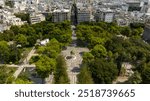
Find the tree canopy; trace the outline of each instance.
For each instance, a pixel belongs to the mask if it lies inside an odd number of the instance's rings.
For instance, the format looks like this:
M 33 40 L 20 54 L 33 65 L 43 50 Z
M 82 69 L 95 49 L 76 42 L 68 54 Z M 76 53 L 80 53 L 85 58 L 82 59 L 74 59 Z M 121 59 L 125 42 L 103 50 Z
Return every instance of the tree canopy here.
M 56 67 L 56 63 L 55 59 L 49 58 L 48 56 L 44 55 L 40 57 L 40 58 L 36 63 L 36 70 L 39 76 L 44 79 L 45 78 L 47 77 L 54 71 Z
M 54 74 L 54 78 L 55 80 L 54 79 L 55 82 L 53 83 L 58 84 L 69 84 L 70 82 L 68 75 L 66 71 L 67 71 L 67 67 L 66 62 L 63 56 L 61 55 L 59 55 L 56 60 L 56 64 L 57 62 L 56 66 L 56 70 Z
M 8 63 L 10 62 L 17 63 L 18 61 L 21 57 L 21 53 L 24 48 L 33 47 L 36 43 L 38 39 L 42 40 L 48 38 L 50 41 L 47 46 L 48 47 L 39 47 L 38 51 L 39 50 L 40 50 L 51 58 L 56 58 L 57 56 L 60 52 L 62 47 L 67 46 L 71 41 L 71 35 L 72 35 L 70 26 L 70 22 L 66 21 L 59 23 L 54 23 L 47 21 L 42 21 L 44 22 L 33 24 L 34 25 L 25 24 L 21 26 L 11 26 L 10 30 L 5 30 L 4 32 L 0 33 L 0 41 L 6 41 L 4 42 L 6 43 L 10 42 L 14 43 L 10 45 L 5 44 L 3 48 L 0 53 L 2 53 L 0 59 L 1 62 Z M 21 45 L 21 49 L 17 48 L 16 49 L 17 45 Z M 19 16 L 24 17 L 21 13 Z M 4 52 L 4 47 L 5 49 L 7 46 L 7 48 Z M 4 55 L 3 53 L 5 53 L 5 57 Z M 24 19 L 23 17 L 22 19 Z M 43 48 L 43 52 L 42 50 Z M 1 45 L 1 42 L 0 43 Z
M 7 66 L 0 66 L 0 76 L 1 80 L 0 78 L 0 84 L 4 84 L 9 83 L 10 84 L 14 81 L 13 74 L 15 69 L 6 67 Z
M 112 81 L 116 79 L 116 77 L 120 75 L 121 69 L 121 65 L 123 62 L 127 62 L 136 67 L 132 70 L 136 73 L 130 77 L 128 83 L 143 83 L 147 81 L 149 81 L 148 78 L 148 68 L 146 69 L 150 60 L 150 45 L 146 43 L 142 40 L 141 34 L 143 33 L 143 25 L 138 23 L 134 23 L 129 26 L 123 27 L 116 25 L 118 24 L 112 23 L 99 22 L 97 23 L 93 22 L 89 22 L 87 23 L 82 23 L 77 26 L 76 34 L 77 34 L 78 41 L 78 45 L 82 46 L 87 47 L 91 50 L 89 51 L 91 52 L 83 54 L 83 64 L 87 63 L 87 66 L 91 72 L 94 83 L 112 83 Z M 148 80 L 144 81 L 145 77 Z
M 142 73 L 142 81 L 143 79 L 142 83 L 146 84 L 150 84 L 150 63 L 148 63 L 144 69 Z
M 101 84 L 107 83 L 105 84 L 109 83 L 112 83 L 113 80 L 116 79 L 116 78 L 118 74 L 118 72 L 117 65 L 112 62 L 109 62 L 105 60 L 99 59 L 95 59 L 97 60 L 94 60 L 91 64 L 89 68 L 90 68 L 94 82 L 97 83 L 103 83 Z
M 79 74 L 77 75 L 78 81 L 77 83 L 80 84 L 93 84 L 93 82 L 94 84 L 93 79 L 90 72 L 88 67 L 86 66 L 88 65 L 83 64 L 83 66 L 82 66 Z

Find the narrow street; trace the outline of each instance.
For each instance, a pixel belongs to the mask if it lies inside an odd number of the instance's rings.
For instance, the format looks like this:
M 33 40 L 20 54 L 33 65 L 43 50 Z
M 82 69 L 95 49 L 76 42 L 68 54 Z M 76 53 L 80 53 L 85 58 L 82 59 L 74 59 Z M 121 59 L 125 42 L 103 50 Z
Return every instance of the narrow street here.
M 72 44 L 71 42 L 70 46 L 67 47 L 67 49 L 62 51 L 62 55 L 65 57 L 68 69 L 67 67 L 67 69 L 68 75 L 70 79 L 70 84 L 76 84 L 77 82 L 77 73 L 78 75 L 80 71 L 80 67 L 82 63 L 82 53 L 85 52 L 89 52 L 89 49 L 88 48 L 78 47 L 77 44 L 77 38 L 75 32 L 75 30 L 72 30 Z M 71 56 L 73 57 L 69 59 L 67 59 L 67 56 Z M 71 55 L 71 51 L 74 51 L 72 52 L 75 54 Z

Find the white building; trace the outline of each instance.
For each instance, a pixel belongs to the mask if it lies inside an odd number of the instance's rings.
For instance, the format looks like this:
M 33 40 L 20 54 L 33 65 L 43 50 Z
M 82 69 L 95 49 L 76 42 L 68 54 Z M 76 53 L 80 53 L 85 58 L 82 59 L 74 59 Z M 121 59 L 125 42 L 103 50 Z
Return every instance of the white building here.
M 30 23 L 33 24 L 38 23 L 42 21 L 45 21 L 45 16 L 42 14 L 33 14 L 31 15 L 30 16 Z
M 5 3 L 4 0 L 0 0 L 0 6 L 3 7 L 4 7 Z
M 102 9 L 98 9 L 95 14 L 95 19 L 96 21 L 100 21 L 109 22 L 107 23 L 113 22 L 114 18 L 114 13 L 115 15 L 114 11 L 108 8 L 100 8 Z
M 45 39 L 41 41 L 40 40 L 40 45 L 41 45 L 45 46 L 49 41 L 49 39 Z
M 14 9 L 13 7 L 14 13 L 23 12 L 27 9 L 27 4 L 25 0 L 21 0 L 23 1 L 14 1 Z
M 23 20 L 22 22 L 20 18 L 18 18 L 13 14 L 6 9 L 2 9 L 1 11 L 0 9 L 0 22 L 1 20 L 3 24 L 7 24 L 8 26 L 15 25 L 19 26 L 24 24 Z
M 9 30 L 11 28 L 5 24 L 0 24 L 0 32 L 3 32 L 5 30 Z
M 22 19 L 18 18 L 14 17 L 14 19 L 13 17 L 11 21 L 10 19 L 10 23 L 13 25 L 15 25 L 20 26 L 24 24 L 24 22 L 20 20 Z
M 63 9 L 61 10 L 54 10 L 52 13 L 52 22 L 61 22 L 66 20 L 70 20 L 70 10 Z

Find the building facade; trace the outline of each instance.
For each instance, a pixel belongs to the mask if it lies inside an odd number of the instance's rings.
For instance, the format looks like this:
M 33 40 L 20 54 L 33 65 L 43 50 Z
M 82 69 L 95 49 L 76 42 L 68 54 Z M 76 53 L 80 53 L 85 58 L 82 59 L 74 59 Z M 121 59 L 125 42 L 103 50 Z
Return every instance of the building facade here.
M 142 36 L 145 41 L 149 43 L 150 43 L 150 20 L 149 18 L 146 22 L 146 23 L 143 34 Z
M 30 23 L 33 24 L 38 23 L 42 21 L 45 21 L 45 16 L 42 14 L 32 14 L 34 15 L 30 14 Z
M 107 23 L 113 22 L 114 18 L 114 13 L 115 15 L 114 11 L 108 8 L 104 8 L 102 9 L 98 9 L 95 14 L 95 19 L 97 22 L 100 21 L 109 22 Z
M 65 9 L 61 9 L 63 10 L 54 10 L 52 13 L 52 22 L 61 22 L 66 20 L 70 20 L 70 11 Z
M 86 9 L 79 9 L 81 10 L 78 9 L 77 19 L 78 23 L 78 24 L 82 22 L 89 22 L 90 20 L 90 11 Z

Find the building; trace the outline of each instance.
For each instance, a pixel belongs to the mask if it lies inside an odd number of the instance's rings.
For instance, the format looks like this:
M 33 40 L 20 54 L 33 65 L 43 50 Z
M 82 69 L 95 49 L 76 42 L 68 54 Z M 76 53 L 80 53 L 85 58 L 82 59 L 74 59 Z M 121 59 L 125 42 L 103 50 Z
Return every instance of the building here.
M 54 10 L 52 13 L 52 22 L 61 22 L 66 20 L 70 20 L 70 11 L 66 9 L 62 9 L 60 10 Z
M 77 8 L 76 3 L 73 3 L 71 10 L 71 21 L 72 25 L 77 25 L 78 21 L 77 20 L 78 9 Z
M 146 42 L 150 43 L 150 20 L 147 20 L 146 23 L 143 34 L 143 38 L 145 42 L 146 40 Z
M 45 21 L 45 16 L 42 14 L 31 14 L 30 17 L 30 23 L 33 24 L 41 22 L 41 21 Z
M 84 8 L 85 9 L 78 9 L 77 18 L 77 20 L 78 24 L 82 22 L 89 22 L 90 20 L 90 11 L 88 9 Z
M 108 8 L 100 8 L 102 9 L 97 9 L 96 13 L 95 14 L 95 19 L 97 22 L 100 21 L 109 22 L 107 23 L 113 22 L 114 18 L 114 13 L 115 15 L 114 11 Z
M 117 19 L 116 20 L 117 24 L 120 26 L 128 26 L 130 24 L 128 20 L 129 19 L 123 18 L 119 18 Z
M 3 7 L 5 6 L 5 4 L 4 0 L 0 0 L 0 6 Z
M 126 4 L 130 5 L 129 6 L 129 11 L 140 11 L 142 7 L 144 4 L 143 0 L 141 3 L 141 0 L 126 0 Z
M 6 9 L 1 9 L 0 12 L 0 23 L 5 25 L 5 24 L 9 26 L 14 25 L 15 25 L 19 26 L 24 24 L 23 20 L 22 22 L 21 19 L 16 17 L 13 13 Z
M 125 0 L 126 4 L 127 4 L 131 7 L 139 7 L 141 3 L 141 1 L 139 0 Z
M 91 17 L 90 13 L 91 13 L 89 9 L 87 7 L 83 7 L 83 5 L 79 5 L 79 3 L 77 8 L 77 6 L 75 2 L 74 2 L 71 9 L 71 19 L 72 25 L 76 25 L 82 22 L 89 22 L 90 20 L 90 15 Z
M 22 22 L 20 18 L 17 18 L 15 17 L 11 19 L 10 22 L 11 25 L 15 25 L 20 26 L 24 24 L 23 20 Z
M 26 1 L 24 0 L 17 0 L 13 2 L 15 3 L 14 4 L 13 11 L 14 13 L 25 12 L 25 11 L 27 7 Z
M 0 32 L 3 32 L 5 30 L 9 30 L 10 28 L 10 26 L 8 26 L 5 24 L 0 24 Z
M 40 40 L 40 45 L 45 46 L 46 46 L 46 45 L 49 41 L 49 39 L 45 39 L 41 41 Z

